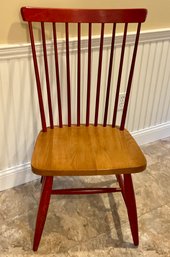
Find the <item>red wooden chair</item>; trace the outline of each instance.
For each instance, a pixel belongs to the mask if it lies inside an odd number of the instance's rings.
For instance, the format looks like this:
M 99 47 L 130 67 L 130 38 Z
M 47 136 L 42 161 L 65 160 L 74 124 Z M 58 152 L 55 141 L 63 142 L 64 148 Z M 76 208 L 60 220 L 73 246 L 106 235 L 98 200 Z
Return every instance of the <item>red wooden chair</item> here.
M 36 142 L 32 158 L 32 171 L 43 177 L 42 186 L 42 190 L 37 217 L 33 248 L 35 252 L 38 248 L 45 222 L 51 194 L 88 194 L 121 192 L 126 205 L 134 244 L 138 245 L 139 241 L 138 236 L 138 230 L 136 206 L 131 174 L 143 171 L 146 167 L 146 161 L 144 156 L 139 147 L 128 131 L 124 128 L 133 75 L 141 25 L 145 20 L 147 12 L 145 9 L 131 9 L 97 10 L 63 9 L 31 8 L 23 7 L 21 10 L 23 20 L 28 22 L 33 58 L 39 103 L 42 126 L 42 130 L 39 134 Z M 54 176 L 74 176 L 111 175 L 114 174 L 118 180 L 119 188 L 98 188 L 54 189 L 52 188 Z M 124 55 L 126 44 L 126 39 L 129 23 L 136 23 L 136 33 L 134 43 L 134 47 L 128 79 L 124 106 L 120 125 L 116 123 L 117 117 L 118 103 L 123 67 Z M 77 109 L 76 120 L 76 124 L 72 124 L 73 117 L 71 98 L 71 86 L 70 57 L 69 53 L 70 23 L 75 23 L 77 27 L 77 83 L 76 87 L 77 99 L 75 104 Z M 110 97 L 113 60 L 114 60 L 114 51 L 116 27 L 117 23 L 123 23 L 124 28 L 122 44 L 115 94 L 115 98 L 112 104 L 113 109 L 112 120 L 112 124 L 108 124 L 108 113 Z M 63 118 L 63 105 L 61 97 L 62 82 L 65 78 L 61 77 L 61 69 L 59 63 L 57 29 L 58 23 L 64 23 L 65 29 L 65 49 L 66 63 L 64 68 L 66 69 L 67 93 L 67 106 L 68 122 L 64 125 Z M 84 123 L 82 120 L 82 104 L 81 100 L 82 80 L 81 68 L 82 60 L 81 47 L 82 23 L 86 23 L 88 27 L 88 39 L 87 84 L 86 107 L 86 119 Z M 57 98 L 58 122 L 53 121 L 55 120 L 51 94 L 51 87 L 55 88 L 50 82 L 50 67 L 48 59 L 46 41 L 46 23 L 51 23 L 54 52 Z M 92 54 L 92 33 L 93 23 L 99 23 L 101 27 L 100 34 L 100 41 L 98 67 L 96 75 L 97 79 L 95 84 L 91 78 L 93 68 L 91 64 Z M 101 81 L 102 62 L 105 26 L 105 23 L 110 23 L 112 27 L 112 37 L 110 45 L 110 54 L 106 82 Z M 38 61 L 34 36 L 34 29 L 33 22 L 39 22 L 41 34 L 44 59 L 44 63 Z M 44 66 L 49 114 L 48 119 L 43 99 L 44 92 L 41 81 L 40 76 L 39 66 Z M 105 99 L 103 109 L 103 122 L 99 126 L 99 107 L 101 104 L 100 97 L 101 87 L 105 87 Z M 95 111 L 93 124 L 90 123 L 91 108 L 94 106 Z M 92 87 L 96 89 L 95 101 L 90 101 Z M 49 119 L 49 127 L 47 123 Z

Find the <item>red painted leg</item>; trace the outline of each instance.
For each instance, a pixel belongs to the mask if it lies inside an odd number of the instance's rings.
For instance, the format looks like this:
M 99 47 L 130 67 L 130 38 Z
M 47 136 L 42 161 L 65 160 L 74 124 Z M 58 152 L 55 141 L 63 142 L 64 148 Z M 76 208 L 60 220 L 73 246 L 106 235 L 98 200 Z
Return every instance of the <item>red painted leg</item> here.
M 41 237 L 43 230 L 46 218 L 49 205 L 52 188 L 53 181 L 53 177 L 43 177 L 42 189 L 41 196 L 39 204 L 39 209 L 38 209 L 36 225 L 34 237 L 33 251 L 37 251 Z
M 126 205 L 125 197 L 124 186 L 124 180 L 122 176 L 123 175 L 116 175 L 117 180 L 122 191 L 121 190 L 122 194 L 122 195 L 124 199 Z
M 125 201 L 126 203 L 129 220 L 131 231 L 133 239 L 134 245 L 136 245 L 136 247 L 139 243 L 138 230 L 138 224 L 137 215 L 136 204 L 134 192 L 132 179 L 131 174 L 125 174 L 124 177 L 124 185 Z
M 41 180 L 40 181 L 42 185 L 43 180 L 43 176 L 41 176 Z

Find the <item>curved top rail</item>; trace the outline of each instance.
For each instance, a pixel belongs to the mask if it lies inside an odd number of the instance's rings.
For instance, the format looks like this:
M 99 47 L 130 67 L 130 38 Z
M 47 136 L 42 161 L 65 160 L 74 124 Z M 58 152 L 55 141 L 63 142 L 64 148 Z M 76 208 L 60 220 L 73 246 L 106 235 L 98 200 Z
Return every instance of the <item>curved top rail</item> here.
M 139 9 L 68 9 L 48 8 L 44 8 L 26 7 L 22 7 L 21 10 L 21 14 L 24 21 L 41 22 L 39 21 L 50 22 L 69 22 L 92 23 L 135 23 L 133 22 L 141 23 L 145 21 L 147 13 L 147 10 L 143 8 Z

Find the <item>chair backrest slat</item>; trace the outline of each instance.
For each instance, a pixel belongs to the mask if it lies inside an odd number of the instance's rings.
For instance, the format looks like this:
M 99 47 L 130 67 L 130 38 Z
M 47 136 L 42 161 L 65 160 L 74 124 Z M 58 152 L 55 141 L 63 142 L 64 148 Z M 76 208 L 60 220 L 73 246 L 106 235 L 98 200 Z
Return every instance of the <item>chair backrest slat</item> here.
M 40 112 L 41 117 L 42 129 L 44 132 L 47 131 L 45 115 L 44 108 L 43 100 L 42 95 L 41 85 L 39 72 L 37 59 L 35 46 L 33 30 L 32 26 L 32 22 L 29 22 L 29 28 L 31 44 L 33 57 L 34 66 L 36 79 L 37 89 L 39 102 Z
M 98 116 L 99 108 L 100 92 L 101 77 L 102 67 L 102 63 L 103 51 L 103 47 L 104 31 L 104 23 L 102 23 L 101 28 L 100 45 L 99 55 L 98 70 L 97 86 L 96 95 L 96 99 L 95 114 L 95 118 L 94 125 L 97 126 L 98 124 Z
M 54 50 L 55 64 L 56 80 L 57 89 L 58 105 L 58 109 L 59 123 L 59 127 L 62 127 L 63 126 L 62 117 L 61 99 L 60 86 L 60 80 L 59 71 L 58 54 L 57 41 L 56 24 L 54 23 L 52 23 L 53 33 Z
M 46 42 L 45 31 L 44 26 L 44 22 L 41 22 L 41 27 L 42 37 L 43 47 L 44 59 L 45 71 L 46 79 L 47 93 L 48 101 L 49 113 L 50 127 L 52 128 L 54 127 L 53 120 L 52 106 L 51 99 L 50 85 L 49 74 L 48 61 L 47 57 Z
M 90 112 L 90 99 L 91 83 L 91 45 L 92 29 L 92 25 L 93 24 L 89 23 L 88 38 L 88 66 L 87 83 L 87 96 L 86 113 L 86 126 L 89 126 Z
M 105 106 L 104 117 L 103 126 L 105 127 L 107 123 L 108 108 L 109 104 L 110 89 L 111 81 L 112 72 L 113 60 L 114 51 L 115 37 L 116 27 L 116 23 L 113 24 L 112 34 L 111 47 L 110 54 L 109 69 L 108 73 L 107 88 L 106 95 Z
M 94 127 L 102 123 L 103 127 L 110 123 L 114 127 L 118 125 L 122 131 L 125 125 L 130 94 L 140 33 L 141 23 L 145 21 L 147 12 L 146 9 L 120 9 L 108 10 L 98 9 L 90 10 L 84 9 L 63 9 L 33 8 L 23 7 L 21 10 L 23 20 L 28 22 L 32 49 L 34 66 L 37 86 L 42 126 L 43 131 L 47 130 L 46 120 L 43 99 L 48 101 L 48 107 L 50 126 L 52 129 L 56 123 L 54 120 L 55 108 L 55 100 L 57 100 L 58 108 L 58 123 L 59 127 L 66 125 L 71 126 L 74 122 L 78 127 L 84 122 L 86 126 L 90 125 L 94 113 Z M 46 84 L 47 97 L 44 96 L 44 91 L 41 87 L 40 72 L 40 64 L 36 51 L 33 27 L 32 22 L 41 22 L 41 33 L 44 61 Z M 49 63 L 49 57 L 47 54 L 47 29 L 46 22 L 52 23 L 52 29 L 55 67 Z M 127 36 L 130 23 L 135 23 L 137 27 L 133 43 L 134 47 L 131 61 L 127 54 Z M 70 54 L 71 42 L 70 44 L 71 33 L 71 25 L 73 22 L 77 27 L 77 39 L 75 53 L 76 60 Z M 57 24 L 64 23 L 65 43 L 62 47 L 65 51 L 61 54 L 59 51 L 58 33 L 59 29 L 62 35 L 63 32 L 62 27 Z M 94 32 L 98 27 L 93 26 L 94 22 L 100 24 L 99 41 L 100 43 L 99 48 L 92 44 L 93 36 Z M 124 25 L 121 45 L 115 46 L 117 26 L 120 23 Z M 123 87 L 125 94 L 125 101 L 122 113 L 122 116 L 117 115 L 118 111 L 119 97 Z M 112 32 L 110 45 L 106 44 L 105 37 L 106 29 L 105 24 L 112 24 Z M 57 99 L 55 99 L 54 87 L 51 83 L 51 78 L 53 73 L 55 74 L 57 94 Z M 88 25 L 87 39 L 82 43 L 82 37 L 86 31 L 83 23 Z M 83 58 L 85 61 L 87 56 L 87 67 L 84 63 Z M 101 111 L 103 114 L 103 121 L 101 118 Z M 76 78 L 75 85 L 71 85 L 74 83 L 74 78 Z M 66 122 L 65 119 L 65 106 L 66 108 Z M 119 126 L 118 121 L 119 117 L 121 121 Z M 87 43 L 87 55 L 85 51 Z M 72 74 L 77 72 L 76 77 Z M 95 38 L 94 43 L 99 40 Z M 107 52 L 109 57 L 107 62 Z M 128 61 L 128 65 L 123 62 Z M 49 72 L 52 67 L 52 73 Z M 105 49 L 107 49 L 105 57 Z M 83 104 L 86 105 L 84 109 Z M 85 89 L 81 88 L 85 86 Z
M 132 59 L 130 71 L 129 76 L 127 88 L 125 100 L 123 111 L 121 123 L 120 128 L 122 130 L 124 129 L 126 116 L 127 115 L 127 111 L 129 99 L 131 89 L 132 81 L 134 70 L 136 57 L 138 45 L 140 32 L 141 27 L 141 23 L 139 23 L 137 29 L 136 37 L 135 42 L 133 54 Z
M 78 47 L 77 62 L 77 67 L 78 65 L 77 70 L 77 126 L 80 126 L 80 101 L 81 85 L 81 81 L 80 83 L 81 79 L 81 25 L 82 24 L 78 23 L 78 45 L 77 49 Z
M 71 124 L 71 97 L 70 82 L 70 65 L 69 50 L 69 27 L 68 23 L 65 23 L 65 27 L 66 39 L 66 59 L 67 75 L 67 99 L 68 115 L 68 125 L 70 128 Z
M 112 127 L 115 127 L 116 123 L 116 119 L 118 106 L 119 97 L 120 89 L 122 74 L 123 67 L 124 55 L 125 51 L 126 39 L 127 33 L 128 23 L 125 23 L 124 29 L 124 33 L 123 38 L 121 54 L 119 66 L 119 70 L 117 83 L 115 99 L 114 109 L 113 116 Z

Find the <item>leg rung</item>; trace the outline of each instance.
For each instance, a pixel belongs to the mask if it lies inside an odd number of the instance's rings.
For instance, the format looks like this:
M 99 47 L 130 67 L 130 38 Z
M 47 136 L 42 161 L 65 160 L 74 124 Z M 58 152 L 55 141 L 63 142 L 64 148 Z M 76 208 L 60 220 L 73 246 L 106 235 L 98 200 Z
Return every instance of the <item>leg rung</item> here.
M 51 194 L 73 194 L 71 195 L 76 194 L 89 194 L 106 193 L 119 192 L 123 191 L 119 188 L 77 188 L 73 189 L 60 189 L 52 190 Z

